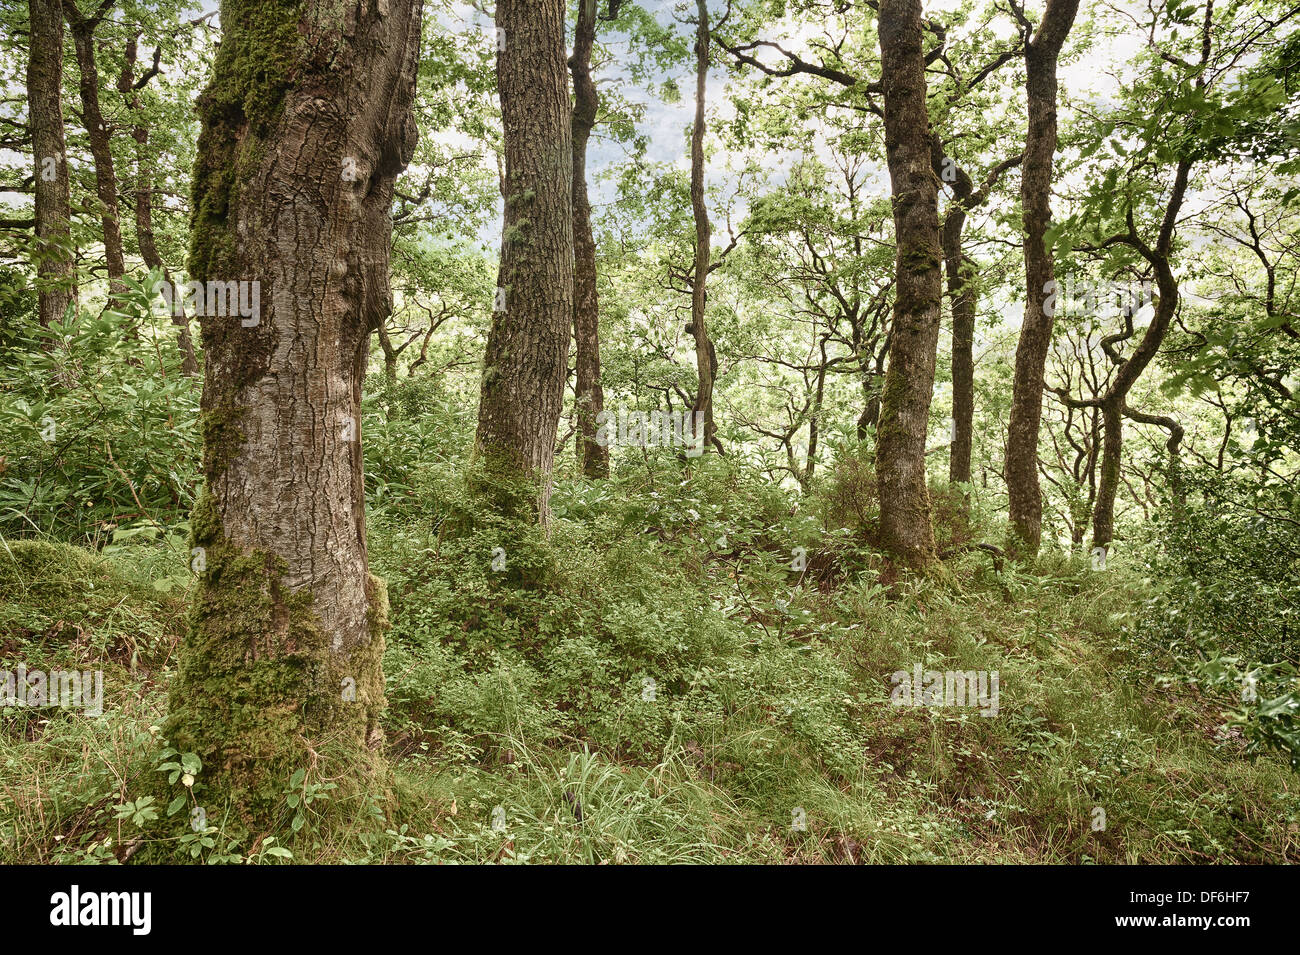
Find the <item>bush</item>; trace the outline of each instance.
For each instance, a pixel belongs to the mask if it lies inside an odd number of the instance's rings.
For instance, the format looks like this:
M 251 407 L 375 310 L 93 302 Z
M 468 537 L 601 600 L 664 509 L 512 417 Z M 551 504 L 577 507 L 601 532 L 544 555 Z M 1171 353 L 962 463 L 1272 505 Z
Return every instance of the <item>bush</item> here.
M 147 296 L 137 286 L 119 311 L 106 310 L 96 318 L 89 310 L 70 311 L 66 322 L 46 329 L 28 324 L 18 336 L 17 346 L 5 352 L 6 377 L 0 399 L 0 532 L 6 535 L 43 534 L 70 541 L 102 543 L 114 529 L 143 522 L 165 524 L 186 517 L 193 503 L 199 463 L 198 413 L 199 381 L 180 373 L 181 356 L 174 342 L 150 325 Z

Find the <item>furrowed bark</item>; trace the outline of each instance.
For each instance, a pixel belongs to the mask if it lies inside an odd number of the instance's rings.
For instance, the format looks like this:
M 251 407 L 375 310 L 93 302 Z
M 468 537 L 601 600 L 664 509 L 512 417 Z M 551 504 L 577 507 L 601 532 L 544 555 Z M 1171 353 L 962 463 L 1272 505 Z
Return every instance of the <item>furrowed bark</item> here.
M 173 747 L 202 757 L 201 798 L 210 809 L 230 799 L 250 828 L 273 824 L 288 777 L 326 745 L 361 758 L 379 742 L 384 683 L 381 666 L 386 615 L 385 585 L 368 573 L 360 437 L 360 398 L 370 333 L 392 308 L 389 284 L 390 210 L 395 179 L 413 155 L 417 132 L 412 112 L 421 17 L 420 0 L 391 0 L 340 7 L 322 0 L 222 0 L 223 35 L 209 85 L 197 104 L 202 125 L 193 188 L 190 276 L 211 288 L 237 282 L 261 308 L 204 310 L 200 323 L 206 358 L 202 404 L 204 487 L 191 522 L 199 580 L 171 697 L 166 732 Z

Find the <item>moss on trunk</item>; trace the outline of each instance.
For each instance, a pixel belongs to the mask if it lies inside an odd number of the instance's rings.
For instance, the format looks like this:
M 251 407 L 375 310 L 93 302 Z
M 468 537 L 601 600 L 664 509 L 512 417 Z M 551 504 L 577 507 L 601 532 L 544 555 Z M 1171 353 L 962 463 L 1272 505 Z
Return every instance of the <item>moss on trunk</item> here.
M 205 566 L 189 616 L 185 650 L 171 692 L 164 736 L 179 752 L 195 752 L 203 761 L 202 787 L 237 805 L 246 825 L 265 823 L 277 812 L 287 780 L 300 763 L 305 744 L 313 749 L 324 742 L 340 742 L 352 748 L 376 745 L 381 739 L 378 721 L 385 704 L 382 658 L 389 623 L 386 585 L 371 574 L 367 580 L 369 643 L 336 649 L 313 611 L 313 592 L 308 588 L 292 591 L 282 582 L 286 569 L 283 559 L 262 551 L 240 552 L 225 539 L 211 496 L 203 491 L 192 518 L 192 545 L 204 549 Z

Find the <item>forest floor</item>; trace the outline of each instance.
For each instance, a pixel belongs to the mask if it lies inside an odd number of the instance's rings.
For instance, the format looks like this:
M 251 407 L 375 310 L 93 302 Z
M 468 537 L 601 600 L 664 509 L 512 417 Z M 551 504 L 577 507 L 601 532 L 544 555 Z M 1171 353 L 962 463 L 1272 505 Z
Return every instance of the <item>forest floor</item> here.
M 641 862 L 1270 863 L 1300 861 L 1300 777 L 1275 756 L 1247 756 L 1242 739 L 1222 729 L 1224 702 L 1156 672 L 1136 633 L 1144 601 L 1158 584 L 1120 561 L 1097 573 L 1083 560 L 1047 555 L 1031 570 L 992 566 L 988 554 L 969 552 L 932 577 L 883 586 L 853 538 L 773 497 L 733 487 L 646 482 L 631 488 L 557 486 L 551 536 L 484 525 L 454 536 L 435 519 L 380 507 L 370 520 L 372 570 L 388 581 L 393 628 L 387 636 L 386 775 L 325 778 L 313 764 L 286 785 L 284 828 L 248 844 L 226 839 L 218 813 L 204 836 L 166 834 L 161 822 L 188 805 L 178 784 L 157 798 L 167 684 L 185 628 L 188 584 L 175 579 L 177 552 L 161 538 L 96 551 L 53 542 L 0 540 L 0 661 L 38 669 L 104 670 L 104 714 L 11 707 L 0 712 L 0 862 L 228 861 L 365 862 Z M 969 706 L 891 705 L 891 673 L 922 670 L 998 672 L 997 715 Z M 797 567 L 800 539 L 808 542 L 807 567 Z M 509 569 L 492 569 L 498 545 Z

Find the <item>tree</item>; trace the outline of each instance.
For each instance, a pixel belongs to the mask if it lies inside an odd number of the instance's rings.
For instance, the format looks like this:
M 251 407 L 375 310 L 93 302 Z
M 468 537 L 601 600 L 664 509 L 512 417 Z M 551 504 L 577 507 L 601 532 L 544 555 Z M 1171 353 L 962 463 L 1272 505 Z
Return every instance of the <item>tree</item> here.
M 572 191 L 575 271 L 574 296 L 574 330 L 576 357 L 575 403 L 578 424 L 575 444 L 580 470 L 589 477 L 603 477 L 609 474 L 609 450 L 596 441 L 596 417 L 603 411 L 604 399 L 600 373 L 599 321 L 595 246 L 586 178 L 587 145 L 597 118 L 599 100 L 590 65 L 595 36 L 598 0 L 580 0 L 573 53 L 569 60 L 574 92 L 571 126 L 573 161 Z M 607 20 L 616 18 L 621 0 L 610 0 Z
M 102 112 L 99 95 L 99 79 L 95 48 L 95 32 L 114 5 L 115 0 L 102 0 L 93 14 L 86 16 L 79 11 L 75 0 L 67 0 L 62 7 L 71 29 L 79 71 L 79 87 L 83 119 L 92 152 L 110 292 L 116 296 L 125 292 L 126 287 L 122 280 L 126 272 L 124 249 L 118 198 L 118 182 L 111 149 L 111 132 Z
M 148 158 L 149 130 L 140 99 L 139 92 L 159 70 L 161 47 L 156 47 L 152 66 L 137 79 L 135 73 L 138 51 L 138 36 L 131 36 L 126 43 L 124 65 L 118 81 L 118 89 L 133 116 L 131 135 L 136 144 L 134 199 L 136 238 L 140 254 L 146 267 L 161 274 L 165 282 L 172 284 L 173 278 L 157 248 L 153 223 L 153 183 L 150 176 Z M 178 347 L 182 355 L 182 374 L 198 375 L 199 367 L 183 302 L 179 296 L 173 296 L 170 311 L 171 320 L 177 328 Z
M 711 226 L 705 201 L 704 182 L 705 97 L 710 51 L 710 32 L 707 0 L 697 0 L 696 38 L 694 49 L 696 60 L 695 112 L 691 140 L 691 200 L 695 226 L 695 249 L 691 285 L 692 298 L 691 329 L 695 343 L 698 383 L 692 411 L 696 422 L 703 422 L 703 446 L 713 445 L 721 454 L 722 446 L 716 435 L 713 400 L 714 386 L 717 374 L 717 358 L 709 333 L 706 319 L 707 283 L 711 259 Z
M 1152 22 L 1148 43 L 1158 58 L 1152 72 L 1136 85 L 1124 117 L 1141 120 L 1133 124 L 1147 149 L 1129 161 L 1119 202 L 1113 194 L 1121 169 L 1112 169 L 1103 180 L 1094 205 L 1100 224 L 1121 208 L 1123 226 L 1106 238 L 1078 244 L 1080 249 L 1091 252 L 1116 249 L 1141 264 L 1155 280 L 1153 312 L 1146 330 L 1138 337 L 1134 322 L 1141 299 L 1129 295 L 1122 312 L 1124 328 L 1102 339 L 1101 347 L 1115 368 L 1106 392 L 1088 402 L 1060 396 L 1074 407 L 1096 407 L 1102 412 L 1103 438 L 1097 496 L 1093 512 L 1093 548 L 1108 549 L 1114 537 L 1115 504 L 1121 477 L 1124 418 L 1161 427 L 1169 432 L 1170 477 L 1176 503 L 1183 490 L 1177 461 L 1183 430 L 1173 418 L 1142 413 L 1128 406 L 1129 394 L 1161 348 L 1180 303 L 1180 284 L 1173 265 L 1177 231 L 1193 168 L 1199 159 L 1221 157 L 1251 142 L 1262 118 L 1276 107 L 1268 98 L 1257 96 L 1248 84 L 1228 84 L 1231 68 L 1261 35 L 1251 20 L 1238 21 L 1239 11 L 1230 7 L 1220 24 L 1215 24 L 1213 0 L 1206 1 L 1198 35 L 1182 43 L 1199 45 L 1195 62 L 1155 41 L 1156 21 Z M 1153 210 L 1155 238 L 1148 243 L 1136 211 L 1143 199 Z M 1224 66 L 1214 55 L 1215 36 L 1221 36 L 1220 48 Z M 1176 71 L 1172 82 L 1160 72 L 1170 67 Z M 1137 342 L 1126 355 L 1121 350 L 1135 337 Z M 1161 176 L 1167 169 L 1173 173 L 1167 184 Z M 1190 8 L 1176 13 L 1182 18 L 1193 12 Z M 1151 110 L 1153 98 L 1162 108 Z
M 565 52 L 565 13 L 563 0 L 502 0 L 496 6 L 498 87 L 504 134 L 505 171 L 502 183 L 505 208 L 496 304 L 484 359 L 475 450 L 484 468 L 485 486 L 493 485 L 497 508 L 505 514 L 531 514 L 547 524 L 556 432 L 563 401 L 574 300 L 571 115 Z M 536 487 L 523 499 L 517 490 L 520 477 Z
M 31 40 L 27 74 L 29 121 L 35 165 L 34 187 L 35 199 L 34 208 L 39 322 L 46 327 L 62 319 L 73 296 L 75 283 L 71 230 L 70 193 L 61 94 L 63 70 L 63 20 L 59 0 L 29 0 Z
M 230 800 L 252 824 L 270 814 L 291 771 L 325 743 L 355 755 L 377 742 L 385 689 L 381 666 L 387 610 L 384 584 L 368 572 L 359 422 L 361 390 L 370 332 L 389 312 L 390 213 L 394 181 L 413 153 L 417 133 L 411 112 L 422 11 L 418 0 L 339 8 L 322 0 L 283 5 L 224 0 L 220 15 L 225 33 L 198 109 L 202 125 L 193 191 L 190 275 L 209 290 L 240 298 L 239 315 L 203 313 L 200 324 L 206 352 L 202 413 L 204 487 L 191 521 L 198 586 L 171 696 L 166 732 L 174 748 L 200 756 L 209 807 Z
M 968 213 L 987 202 L 990 191 L 1004 172 L 1021 161 L 1018 155 L 994 165 L 977 191 L 969 174 L 949 157 L 939 157 L 940 175 L 948 174 L 951 178 L 952 197 L 946 208 L 941 231 L 941 239 L 952 318 L 952 347 L 951 362 L 953 423 L 949 459 L 949 482 L 954 483 L 969 483 L 971 479 L 971 458 L 973 442 L 974 396 L 974 357 L 973 352 L 977 305 L 977 289 L 973 281 L 975 264 L 963 248 L 963 234 Z M 942 148 L 935 136 L 935 145 L 941 154 Z
M 1023 208 L 1026 287 L 1025 309 L 1016 356 L 1012 403 L 1005 456 L 1005 477 L 1008 488 L 1012 552 L 1035 556 L 1041 543 L 1042 501 L 1038 475 L 1038 446 L 1047 353 L 1051 343 L 1053 316 L 1044 306 L 1054 280 L 1053 258 L 1045 237 L 1051 222 L 1050 198 L 1053 162 L 1057 141 L 1057 66 L 1059 54 L 1077 13 L 1078 0 L 1048 0 L 1043 20 L 1025 45 L 1028 128 L 1023 162 L 1021 194 Z M 1014 0 L 1012 6 L 1026 34 L 1032 27 Z
M 936 558 L 926 479 L 925 448 L 934 378 L 941 305 L 941 250 L 937 201 L 938 182 L 932 170 L 920 0 L 881 0 L 879 11 L 879 32 L 887 156 L 890 175 L 896 238 L 896 291 L 888 362 L 882 394 L 876 456 L 876 467 L 880 499 L 880 533 L 883 546 L 905 563 L 922 566 Z

